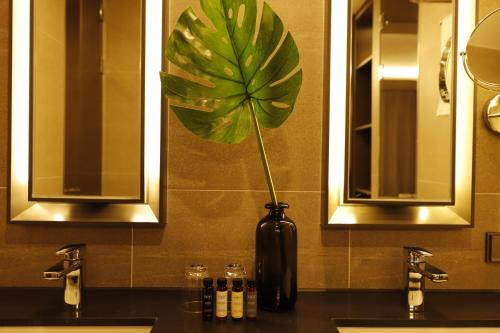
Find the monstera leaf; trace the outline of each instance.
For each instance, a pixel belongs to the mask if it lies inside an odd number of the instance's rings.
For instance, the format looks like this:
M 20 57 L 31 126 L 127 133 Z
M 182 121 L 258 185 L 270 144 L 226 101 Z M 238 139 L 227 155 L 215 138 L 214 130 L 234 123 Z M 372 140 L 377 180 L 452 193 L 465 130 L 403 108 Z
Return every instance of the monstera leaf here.
M 274 128 L 279 127 L 292 112 L 302 81 L 302 70 L 298 68 L 299 58 L 297 47 L 290 33 L 285 34 L 282 21 L 268 5 L 264 3 L 258 32 L 256 28 L 257 0 L 200 0 L 202 9 L 211 22 L 211 26 L 207 26 L 196 14 L 192 8 L 188 8 L 181 14 L 168 41 L 166 52 L 167 58 L 184 72 L 183 76 L 164 73 L 160 74 L 164 94 L 170 99 L 170 106 L 185 127 L 195 134 L 214 142 L 232 144 L 241 142 L 248 136 L 253 124 L 255 129 L 269 190 L 274 204 L 278 203 L 259 127 Z
M 278 128 L 288 117 L 293 110 L 302 80 L 302 71 L 298 69 L 299 55 L 296 45 L 290 33 L 283 37 L 284 29 L 282 21 L 268 5 L 264 3 L 258 32 L 256 29 L 256 0 L 200 0 L 201 7 L 213 26 L 207 26 L 191 8 L 186 9 L 180 16 L 168 41 L 166 55 L 171 62 L 190 75 L 179 76 L 165 73 L 161 73 L 163 92 L 170 100 L 170 106 L 184 126 L 196 135 L 218 143 L 239 143 L 247 137 L 252 127 L 252 123 L 268 128 Z

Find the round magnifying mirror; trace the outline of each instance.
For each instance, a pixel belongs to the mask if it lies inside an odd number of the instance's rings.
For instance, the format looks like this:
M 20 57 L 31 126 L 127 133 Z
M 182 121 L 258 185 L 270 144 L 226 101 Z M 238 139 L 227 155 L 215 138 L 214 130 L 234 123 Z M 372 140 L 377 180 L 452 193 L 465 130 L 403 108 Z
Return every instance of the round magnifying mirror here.
M 500 28 L 500 8 L 494 11 L 484 18 L 476 27 L 469 39 L 464 57 L 465 67 L 471 79 L 481 86 L 493 90 L 500 90 L 500 40 L 499 36 Z

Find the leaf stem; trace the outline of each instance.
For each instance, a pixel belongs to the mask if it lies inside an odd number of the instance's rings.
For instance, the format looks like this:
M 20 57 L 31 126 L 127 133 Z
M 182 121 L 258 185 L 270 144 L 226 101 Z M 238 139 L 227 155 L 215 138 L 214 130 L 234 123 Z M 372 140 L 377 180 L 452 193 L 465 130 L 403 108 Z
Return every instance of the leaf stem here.
M 251 101 L 247 104 L 249 104 L 256 132 L 257 140 L 258 141 L 261 158 L 265 173 L 269 191 L 272 199 L 273 205 L 278 206 L 278 201 L 276 195 L 274 186 L 270 170 L 269 165 L 266 154 L 259 126 L 253 106 Z

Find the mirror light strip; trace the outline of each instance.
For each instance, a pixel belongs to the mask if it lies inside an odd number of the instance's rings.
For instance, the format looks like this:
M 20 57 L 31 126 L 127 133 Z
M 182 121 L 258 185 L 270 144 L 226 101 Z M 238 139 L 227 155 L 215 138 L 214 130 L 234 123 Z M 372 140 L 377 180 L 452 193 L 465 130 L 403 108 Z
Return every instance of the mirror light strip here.
M 339 191 L 344 187 L 343 170 L 344 172 L 345 120 L 346 100 L 347 58 L 348 32 L 348 0 L 331 1 L 331 14 L 330 53 L 330 80 L 329 103 L 330 117 L 329 122 L 330 136 L 335 138 L 335 140 L 330 139 L 329 150 L 329 159 L 328 182 L 329 202 L 342 202 L 342 193 Z M 328 211 L 328 216 L 331 216 L 333 212 Z M 330 204 L 328 210 L 332 209 Z
M 30 47 L 30 0 L 17 0 L 12 2 L 13 9 L 12 24 L 12 58 L 16 60 L 12 62 L 12 81 L 11 98 L 12 108 L 17 111 L 12 114 L 13 121 L 12 134 L 11 160 L 12 166 L 17 166 L 11 170 L 15 180 L 27 187 L 28 182 L 29 162 L 29 127 L 25 125 L 29 124 L 29 84 L 30 80 L 29 75 Z
M 162 0 L 146 0 L 146 20 L 145 33 L 146 37 L 145 50 L 145 89 L 144 93 L 148 98 L 145 99 L 145 125 L 144 130 L 146 151 L 145 152 L 145 177 L 146 175 L 145 187 L 159 187 L 160 163 L 161 137 L 161 87 L 159 75 L 162 67 Z M 151 193 L 145 192 L 146 201 Z
M 476 9 L 476 1 L 462 0 L 458 2 L 457 46 L 457 52 L 455 60 L 456 68 L 456 103 L 455 101 L 456 122 L 455 145 L 462 149 L 456 149 L 455 164 L 455 189 L 464 189 L 467 191 L 456 191 L 456 201 L 461 200 L 471 201 L 473 198 L 465 193 L 472 193 L 472 180 L 470 179 L 472 171 L 473 165 L 471 156 L 473 156 L 473 142 L 470 138 L 473 134 L 468 132 L 469 124 L 474 124 L 474 112 L 468 112 L 474 109 L 474 85 L 465 72 L 460 55 L 461 51 L 465 50 L 470 35 L 474 29 L 475 25 Z M 459 198 L 462 192 L 464 198 Z M 456 211 L 459 215 L 464 213 Z

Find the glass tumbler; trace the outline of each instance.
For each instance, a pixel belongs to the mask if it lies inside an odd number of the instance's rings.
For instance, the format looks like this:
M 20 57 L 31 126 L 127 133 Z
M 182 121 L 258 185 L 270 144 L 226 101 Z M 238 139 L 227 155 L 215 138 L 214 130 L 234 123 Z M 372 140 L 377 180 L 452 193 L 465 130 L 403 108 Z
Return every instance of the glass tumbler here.
M 208 270 L 206 266 L 202 264 L 192 264 L 187 266 L 185 272 L 185 292 L 184 311 L 192 313 L 202 313 L 202 301 L 203 279 L 208 277 Z
M 230 314 L 231 308 L 231 299 L 232 281 L 233 279 L 238 278 L 242 279 L 243 283 L 243 289 L 245 289 L 246 285 L 246 280 L 247 274 L 244 266 L 240 264 L 236 263 L 232 263 L 227 265 L 226 264 L 224 271 L 225 278 L 227 279 L 228 295 L 228 311 Z

